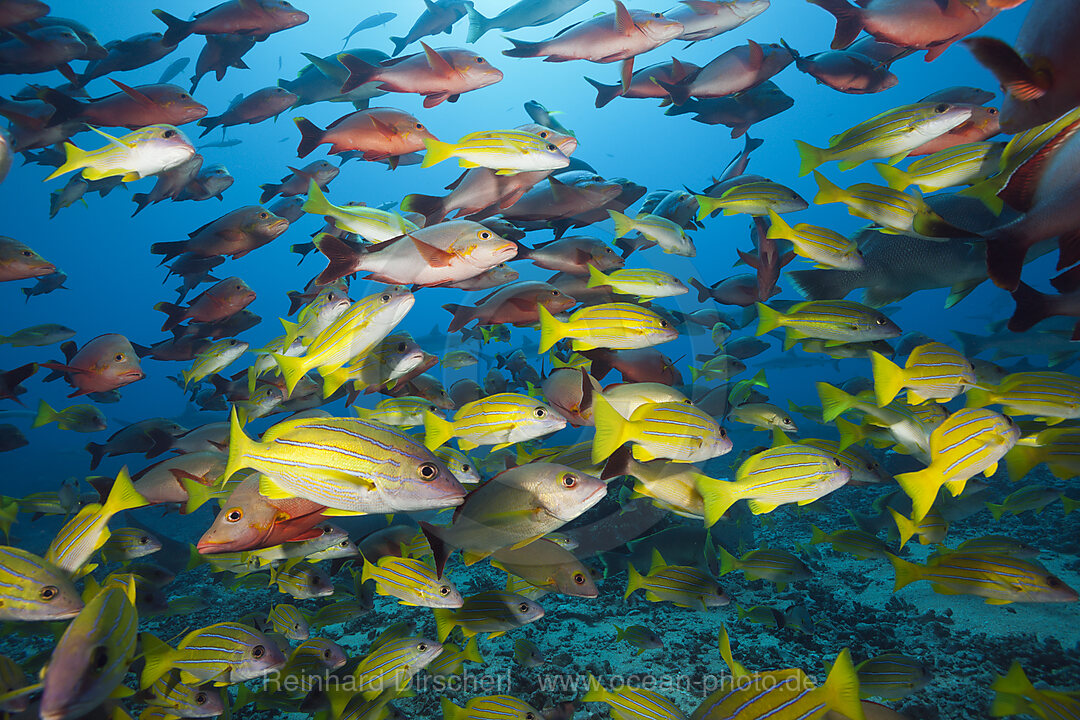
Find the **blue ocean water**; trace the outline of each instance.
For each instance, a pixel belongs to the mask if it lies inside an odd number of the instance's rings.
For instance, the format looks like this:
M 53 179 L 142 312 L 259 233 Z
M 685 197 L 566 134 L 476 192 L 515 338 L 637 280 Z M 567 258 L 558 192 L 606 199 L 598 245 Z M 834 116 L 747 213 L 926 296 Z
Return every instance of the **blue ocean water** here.
M 808 606 L 821 636 L 739 622 L 733 605 L 699 612 L 622 597 L 625 575 L 606 575 L 598 599 L 558 598 L 528 635 L 560 665 L 615 675 L 634 671 L 719 673 L 723 668 L 716 645 L 716 623 L 725 622 L 744 663 L 760 670 L 788 667 L 813 657 L 812 676 L 846 644 L 859 661 L 892 644 L 934 667 L 935 682 L 907 703 L 909 718 L 985 717 L 993 673 L 1003 674 L 1011 661 L 1008 647 L 1023 653 L 1029 676 L 1059 687 L 1078 688 L 1076 605 L 982 606 L 977 598 L 933 595 L 925 583 L 890 597 L 891 572 L 883 559 L 857 564 L 820 548 L 810 551 L 815 574 L 779 595 L 759 582 L 729 590 L 740 605 Z M 287 111 L 274 120 L 213 131 L 200 141 L 195 124 L 181 127 L 198 145 L 227 138 L 240 144 L 202 150 L 206 165 L 224 163 L 236 180 L 220 201 L 158 203 L 132 218 L 131 192 L 148 192 L 152 179 L 67 207 L 49 220 L 49 196 L 67 177 L 43 183 L 49 169 L 18 161 L 0 187 L 4 234 L 24 241 L 69 274 L 65 289 L 25 300 L 20 288 L 34 281 L 4 283 L 2 335 L 38 323 L 60 323 L 75 329 L 77 344 L 113 331 L 145 346 L 164 338 L 155 302 L 174 299 L 175 277 L 167 279 L 149 245 L 174 240 L 242 205 L 258 203 L 259 184 L 276 181 L 295 167 L 327 155 L 326 145 L 299 161 L 294 117 L 304 116 L 322 128 L 352 109 L 347 104 L 326 102 Z M 575 154 L 606 177 L 625 177 L 651 190 L 707 187 L 744 145 L 725 128 L 664 115 L 657 101 L 618 98 L 599 110 L 584 75 L 611 84 L 618 82 L 618 66 L 504 57 L 507 41 L 495 30 L 471 46 L 505 74 L 501 82 L 428 109 L 415 94 L 388 94 L 372 102 L 413 113 L 440 139 L 453 140 L 477 130 L 509 128 L 529 121 L 522 104 L 541 101 L 579 140 Z M 793 108 L 753 126 L 749 134 L 766 142 L 752 154 L 749 171 L 785 184 L 809 200 L 817 190 L 811 177 L 797 178 L 796 138 L 816 144 L 884 110 L 917 100 L 949 85 L 998 89 L 995 78 L 958 44 L 930 64 L 918 53 L 892 64 L 900 84 L 871 96 L 839 94 L 790 66 L 773 79 L 795 102 Z M 121 401 L 101 406 L 110 428 L 90 435 L 28 425 L 40 398 L 59 409 L 71 404 L 65 382 L 43 383 L 44 371 L 27 381 L 26 414 L 9 401 L 4 408 L 30 443 L 3 455 L 2 495 L 57 490 L 63 480 L 88 475 L 86 445 L 144 417 L 171 417 L 188 427 L 226 419 L 222 412 L 202 412 L 172 380 L 187 363 L 146 360 L 146 378 L 121 390 Z M 220 82 L 204 77 L 193 96 L 216 116 L 235 97 L 295 76 L 307 53 L 324 56 L 340 49 L 347 30 L 369 14 L 398 13 L 387 25 L 358 32 L 347 45 L 391 51 L 390 35 L 404 35 L 425 6 L 420 0 L 377 1 L 308 0 L 309 22 L 259 41 L 243 58 L 250 69 L 230 69 Z M 324 265 L 318 252 L 299 263 L 289 245 L 307 241 L 323 220 L 305 215 L 278 239 L 242 258 L 228 260 L 214 275 L 241 277 L 258 293 L 250 309 L 263 321 L 239 337 L 257 349 L 278 335 L 291 290 L 300 290 Z M 809 3 L 778 0 L 763 15 L 721 36 L 694 44 L 671 42 L 638 58 L 638 68 L 673 57 L 700 65 L 746 40 L 787 43 L 804 55 L 827 49 L 835 23 L 831 15 Z M 481 357 L 478 365 L 453 371 L 437 365 L 428 372 L 446 386 L 470 376 L 482 384 L 496 354 L 524 347 L 538 369 L 551 370 L 547 359 L 535 354 L 536 330 L 514 329 L 510 343 L 481 344 L 444 331 L 450 319 L 442 304 L 462 301 L 464 291 L 425 287 L 402 325 L 434 355 L 465 347 Z M 986 282 L 955 307 L 943 309 L 948 289 L 918 292 L 886 309 L 899 328 L 955 345 L 954 329 L 982 336 L 1002 332 L 987 325 L 1010 317 L 1014 304 L 1006 292 Z M 737 249 L 752 250 L 749 215 L 706 218 L 703 229 L 691 231 L 698 256 L 685 259 L 651 250 L 630 255 L 628 266 L 649 267 L 712 284 L 748 268 L 735 265 Z M 326 192 L 332 202 L 397 203 L 408 193 L 438 194 L 462 172 L 452 161 L 424 169 L 347 161 Z M 847 525 L 846 509 L 868 514 L 878 488 L 849 488 L 809 519 L 786 508 L 722 532 L 735 555 L 763 543 L 798 550 L 809 537 L 811 521 L 831 530 Z M 985 511 L 958 524 L 948 542 L 994 532 L 1043 541 L 1055 553 L 1051 569 L 1067 580 L 1077 578 L 1076 522 L 1057 503 L 1036 517 L 1030 514 L 995 525 Z M 770 370 L 767 396 L 778 406 L 818 404 L 817 382 L 839 383 L 872 373 L 868 359 L 808 360 L 806 365 Z M 150 12 L 157 4 L 128 0 L 106 3 L 51 0 L 52 15 L 80 20 L 104 42 L 164 27 Z M 507 665 L 513 636 L 482 642 L 484 653 L 513 676 L 503 693 L 541 693 L 554 704 L 575 693 L 541 692 L 544 671 Z M 610 624 L 646 624 L 662 631 L 666 649 L 637 658 L 614 645 Z M 113 76 L 132 86 L 156 82 L 166 64 L 183 56 L 193 61 L 175 82 L 185 87 L 203 39 L 192 35 L 162 61 Z M 768 442 L 768 435 L 728 422 L 735 449 L 707 466 L 713 476 L 733 478 L 735 459 Z M 791 218 L 850 235 L 866 224 L 839 205 L 812 206 Z M 660 346 L 687 378 L 697 355 L 716 353 L 707 329 Z M 209 523 L 209 514 L 186 517 L 143 510 L 139 517 L 168 535 L 191 542 Z M 505 33 L 516 38 L 541 39 L 568 25 L 611 10 L 610 3 L 592 0 L 554 24 Z M 365 634 L 404 617 L 431 624 L 422 608 L 397 608 L 382 597 L 360 631 Z M 41 552 L 60 521 L 21 517 L 12 534 Z M 10 348 L 0 347 L 0 369 L 62 358 L 57 347 Z M 979 33 L 1012 41 L 1029 8 L 1025 4 L 994 17 Z M 65 81 L 54 72 L 35 76 L 0 76 L 0 96 L 10 97 L 28 83 L 55 86 Z M 660 306 L 689 313 L 706 307 L 739 314 L 740 308 L 697 302 L 695 292 L 658 302 Z M 828 177 L 844 185 L 881 180 L 868 163 L 842 174 L 830 168 Z M 1045 291 L 1053 259 L 1042 258 L 1025 267 L 1025 280 Z M 148 463 L 137 455 L 107 458 L 96 472 L 107 475 Z M 266 591 L 258 599 L 214 608 L 222 619 L 265 608 Z M 433 47 L 465 47 L 466 19 L 433 40 Z M 168 0 L 163 9 L 182 19 L 207 8 L 197 0 Z M 472 591 L 501 580 L 501 572 L 466 571 Z M 550 442 L 564 445 L 589 439 L 591 428 L 565 429 Z M 354 300 L 378 291 L 382 285 L 357 278 L 349 291 Z M 775 337 L 769 352 L 747 361 L 749 378 L 757 363 L 785 356 Z M 576 232 L 612 241 L 612 222 L 606 221 Z M 418 702 L 410 717 L 434 717 L 438 707 L 429 699 Z M 516 261 L 522 279 L 544 279 L 551 273 Z M 507 2 L 476 0 L 475 10 L 493 17 Z M 802 299 L 782 274 L 778 301 Z M 91 97 L 114 91 L 106 77 L 89 83 Z M 81 147 L 99 147 L 100 137 L 82 132 L 73 141 Z M 605 716 L 601 705 L 588 704 L 575 717 Z M 553 237 L 544 229 L 523 240 L 532 246 Z M 996 498 L 1018 488 L 998 476 Z M 888 466 L 910 469 L 903 459 L 881 453 Z M 680 691 L 679 704 L 689 716 L 692 693 Z M 339 417 L 350 413 L 339 401 L 324 408 Z M 1058 483 L 1040 470 L 1031 477 L 1044 485 Z M 248 355 L 226 371 L 232 373 L 251 362 Z M 366 396 L 360 402 L 370 408 L 381 396 Z M 602 557 L 592 559 L 600 571 L 610 564 Z M 787 270 L 811 267 L 799 258 Z M 753 335 L 753 323 L 734 337 Z M 836 437 L 831 427 L 816 436 Z M 863 593 L 869 580 L 878 593 Z

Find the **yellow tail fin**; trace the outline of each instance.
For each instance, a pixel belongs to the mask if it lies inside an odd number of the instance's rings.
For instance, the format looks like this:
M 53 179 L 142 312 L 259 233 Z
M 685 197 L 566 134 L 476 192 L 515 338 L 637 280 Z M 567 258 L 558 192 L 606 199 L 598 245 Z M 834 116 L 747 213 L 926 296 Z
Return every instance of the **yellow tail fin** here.
M 912 500 L 912 509 L 911 520 L 916 523 L 921 523 L 933 505 L 941 488 L 945 481 L 940 470 L 931 466 L 923 470 L 895 475 L 897 482 L 904 491 Z
M 422 168 L 430 167 L 452 157 L 455 147 L 453 144 L 441 141 L 431 138 L 425 138 L 423 141 L 427 151 L 421 165 Z
M 66 158 L 64 163 L 44 180 L 47 181 L 69 172 L 85 167 L 86 158 L 89 152 L 80 149 L 71 143 L 65 141 L 64 146 Z
M 599 681 L 590 673 L 588 677 L 588 690 L 580 699 L 581 702 L 606 702 L 608 694 L 606 690 L 601 685 Z
M 542 305 L 537 306 L 538 311 L 540 332 L 539 353 L 543 353 L 547 351 L 565 336 L 565 324 L 559 321 Z
M 143 632 L 140 636 L 145 662 L 140 681 L 140 687 L 144 689 L 148 688 L 171 668 L 172 663 L 173 649 L 165 643 L 149 633 Z
M 230 414 L 230 431 L 227 463 L 221 478 L 222 486 L 235 473 L 247 466 L 244 459 L 245 453 L 257 445 L 245 434 L 241 426 L 235 405 Z
M 826 680 L 820 690 L 822 700 L 827 708 L 833 710 L 851 720 L 866 720 L 861 702 L 858 677 L 848 649 L 844 648 L 838 655 L 830 670 Z
M 610 209 L 607 211 L 615 225 L 615 238 L 620 238 L 628 234 L 634 230 L 634 220 L 622 213 Z
M 908 187 L 913 184 L 911 177 L 908 173 L 894 166 L 884 163 L 875 163 L 874 167 L 886 182 L 889 188 L 899 191 L 903 191 Z
M 780 239 L 793 240 L 796 236 L 794 230 L 771 207 L 767 208 L 770 225 L 766 235 L 767 239 Z
M 631 562 L 627 564 L 628 573 L 628 584 L 624 594 L 624 599 L 629 597 L 635 591 L 644 587 L 645 579 Z
M 824 382 L 817 382 L 816 386 L 822 403 L 823 417 L 824 422 L 830 422 L 854 406 L 858 399 L 839 388 Z
M 721 623 L 718 639 L 718 642 L 722 658 L 732 674 L 736 679 L 750 675 L 744 666 L 734 660 L 730 644 L 730 640 L 725 625 Z
M 603 273 L 590 263 L 588 264 L 589 278 L 587 284 L 588 289 L 600 286 L 605 286 L 609 284 L 610 278 Z
M 893 508 L 888 509 L 893 518 L 898 530 L 900 537 L 900 543 L 899 548 L 902 549 L 911 538 L 917 533 L 918 529 L 917 525 L 911 520 L 905 517 Z
M 755 335 L 760 336 L 781 326 L 782 315 L 777 311 L 759 302 L 755 304 L 758 311 L 758 326 Z
M 735 491 L 736 483 L 729 482 L 713 478 L 702 474 L 694 475 L 695 488 L 704 501 L 704 523 L 707 528 L 715 524 L 740 498 Z
M 830 181 L 818 172 L 814 170 L 814 177 L 820 189 L 814 198 L 814 204 L 826 204 L 842 202 L 847 196 L 844 190 Z
M 312 180 L 309 185 L 307 198 L 300 208 L 306 213 L 318 215 L 327 215 L 332 214 L 334 208 L 328 200 L 316 181 Z
M 592 461 L 596 464 L 601 463 L 614 453 L 621 445 L 629 439 L 630 424 L 601 394 L 594 395 L 593 415 L 595 424 L 595 431 L 592 447 Z
M 817 167 L 827 161 L 827 150 L 810 145 L 802 141 L 796 140 L 795 141 L 800 160 L 799 177 L 805 176 Z
M 424 444 L 429 450 L 434 450 L 440 447 L 452 438 L 454 434 L 454 428 L 453 423 L 428 410 L 424 410 L 423 415 L 423 420 L 425 431 Z
M 922 579 L 921 567 L 896 556 L 890 553 L 886 553 L 893 566 L 895 575 L 894 592 L 912 583 Z
M 697 220 L 702 220 L 723 205 L 722 201 L 718 198 L 714 198 L 710 196 L 702 195 L 694 195 L 699 205 L 697 216 Z
M 287 395 L 291 395 L 297 384 L 306 373 L 308 369 L 306 358 L 288 356 L 277 353 L 270 353 L 277 364 L 286 384 Z
M 60 414 L 43 400 L 40 400 L 37 413 L 32 424 L 32 428 L 37 428 L 60 419 Z
M 142 507 L 148 504 L 145 498 L 135 489 L 126 465 L 118 474 L 101 511 L 104 516 L 111 517 L 122 511 Z
M 903 388 L 906 380 L 905 371 L 897 365 L 876 351 L 870 351 L 871 356 L 876 404 L 880 407 L 884 407 L 890 403 Z

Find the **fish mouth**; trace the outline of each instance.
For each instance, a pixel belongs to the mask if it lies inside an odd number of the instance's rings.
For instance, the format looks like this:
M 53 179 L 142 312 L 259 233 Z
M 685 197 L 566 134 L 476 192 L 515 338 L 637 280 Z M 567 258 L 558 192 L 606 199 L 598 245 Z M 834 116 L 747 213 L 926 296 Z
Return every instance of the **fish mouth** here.
M 267 232 L 280 234 L 287 230 L 290 224 L 287 219 L 278 217 L 278 219 L 270 223 L 267 227 Z
M 55 273 L 56 271 L 56 266 L 51 263 L 43 263 L 45 264 L 34 265 L 27 268 L 34 274 L 30 277 L 38 277 Z

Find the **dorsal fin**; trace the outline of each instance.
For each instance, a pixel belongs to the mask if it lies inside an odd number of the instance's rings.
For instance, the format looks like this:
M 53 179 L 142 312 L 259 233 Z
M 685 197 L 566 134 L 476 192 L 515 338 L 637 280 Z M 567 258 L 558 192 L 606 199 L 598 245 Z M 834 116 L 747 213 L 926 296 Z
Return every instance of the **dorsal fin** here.
M 1003 189 L 998 193 L 998 197 L 1011 207 L 1022 212 L 1029 210 L 1040 179 L 1048 161 L 1064 143 L 1070 139 L 1080 128 L 1080 119 L 1077 119 L 1063 128 L 1033 155 L 1012 173 Z
M 617 32 L 628 36 L 635 32 L 641 32 L 624 4 L 619 0 L 614 0 L 615 6 L 614 17 L 615 15 L 615 27 Z
M 422 41 L 419 42 L 423 49 L 429 66 L 435 72 L 441 75 L 448 76 L 454 73 L 454 69 L 450 62 L 436 51 Z
M 123 92 L 144 107 L 152 108 L 157 107 L 157 103 L 142 92 L 112 78 L 109 78 L 111 82 L 119 88 Z

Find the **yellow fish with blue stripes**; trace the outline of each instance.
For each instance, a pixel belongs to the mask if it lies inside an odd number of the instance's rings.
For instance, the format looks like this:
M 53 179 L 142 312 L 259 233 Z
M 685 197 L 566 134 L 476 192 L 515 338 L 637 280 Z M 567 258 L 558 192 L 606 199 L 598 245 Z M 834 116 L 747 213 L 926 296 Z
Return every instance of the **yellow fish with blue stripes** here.
M 915 103 L 887 110 L 831 138 L 828 148 L 821 148 L 796 140 L 800 161 L 799 177 L 803 176 L 822 164 L 832 161 L 839 161 L 839 169 L 846 172 L 867 160 L 885 158 L 901 158 L 914 149 L 960 125 L 971 117 L 973 111 L 968 107 L 943 103 Z
M 903 369 L 879 353 L 871 350 L 870 355 L 873 370 L 875 397 L 878 407 L 886 407 L 902 389 L 907 389 L 907 402 L 913 406 L 929 400 L 945 403 L 976 384 L 973 364 L 961 353 L 940 342 L 931 342 L 917 346 L 909 355 Z
M 593 412 L 596 429 L 593 441 L 591 458 L 594 464 L 602 463 L 627 441 L 633 442 L 633 458 L 642 461 L 664 458 L 681 463 L 697 463 L 725 454 L 731 450 L 732 443 L 725 430 L 710 416 L 687 401 L 675 402 L 648 403 L 637 407 L 629 418 L 625 418 L 603 395 L 597 394 L 594 398 Z
M 259 492 L 270 500 L 303 497 L 328 507 L 327 514 L 345 514 L 384 513 L 455 506 L 461 503 L 465 491 L 445 465 L 413 437 L 386 425 L 357 418 L 305 418 L 280 422 L 265 432 L 260 441 L 251 440 L 244 432 L 234 411 L 231 418 L 228 461 L 222 478 L 227 479 L 244 467 L 260 471 Z
M 573 340 L 573 350 L 578 351 L 600 348 L 615 349 L 632 349 L 648 347 L 671 341 L 678 337 L 678 332 L 673 325 L 653 311 L 636 304 L 615 302 L 586 306 L 575 312 L 565 321 L 558 320 L 542 305 L 538 306 L 540 332 L 539 353 L 544 353 L 562 339 L 569 338 Z
M 324 330 L 312 339 L 301 356 L 291 356 L 280 353 L 271 353 L 285 380 L 287 393 L 291 394 L 299 381 L 309 370 L 316 369 L 324 376 L 343 367 L 352 359 L 364 354 L 389 334 L 411 309 L 415 301 L 414 295 L 408 291 L 391 288 L 358 301 Z
M 706 526 L 712 526 L 737 500 L 746 499 L 752 514 L 770 513 L 782 504 L 793 503 L 805 505 L 815 501 L 841 487 L 850 480 L 851 472 L 834 454 L 811 446 L 793 444 L 775 447 L 753 455 L 740 465 L 733 482 L 710 478 L 703 475 L 697 478 L 697 488 L 704 501 Z
M 935 501 L 942 486 L 946 486 L 954 497 L 960 495 L 969 479 L 980 473 L 990 476 L 996 472 L 998 463 L 1016 443 L 1020 435 L 1020 428 L 1008 417 L 983 408 L 965 408 L 949 416 L 930 435 L 930 465 L 923 470 L 896 475 L 896 481 L 912 501 L 912 520 L 917 523 L 923 519 Z
M 588 674 L 589 689 L 581 698 L 581 702 L 608 703 L 611 717 L 617 720 L 686 720 L 686 717 L 673 702 L 653 691 L 645 688 L 634 687 L 628 684 L 623 684 L 612 690 L 606 690 L 595 676 Z
M 796 303 L 783 313 L 759 302 L 756 306 L 758 310 L 758 326 L 755 334 L 759 336 L 778 328 L 786 329 L 784 349 L 789 349 L 799 340 L 806 338 L 818 338 L 826 341 L 825 346 L 829 347 L 856 342 L 866 342 L 894 338 L 901 334 L 900 328 L 885 315 L 879 311 L 857 302 L 845 300 L 819 300 Z
M 530 396 L 514 393 L 498 393 L 463 405 L 455 414 L 452 420 L 447 420 L 428 410 L 423 413 L 425 431 L 424 444 L 431 450 L 437 449 L 452 438 L 457 438 L 459 447 L 466 452 L 482 445 L 494 445 L 493 451 L 521 442 L 553 433 L 565 427 L 567 421 L 562 415 L 548 405 Z
M 397 213 L 361 205 L 338 206 L 331 203 L 316 182 L 312 180 L 309 186 L 307 198 L 301 209 L 308 213 L 330 218 L 336 228 L 355 234 L 372 243 L 380 243 L 412 232 L 420 228 L 416 224 Z
M 426 137 L 424 142 L 427 152 L 421 165 L 423 169 L 457 156 L 460 166 L 465 168 L 484 167 L 494 170 L 497 175 L 512 175 L 524 172 L 554 170 L 569 166 L 569 159 L 551 139 L 541 137 L 535 133 L 523 130 L 478 131 L 465 136 L 456 143 L 449 143 Z
M 790 226 L 772 208 L 768 208 L 770 223 L 766 236 L 769 239 L 783 239 L 791 242 L 795 254 L 816 263 L 815 267 L 830 267 L 843 270 L 859 270 L 865 268 L 865 261 L 860 252 L 856 242 L 830 229 L 805 223 Z
M 111 538 L 107 523 L 119 512 L 144 506 L 148 502 L 135 489 L 125 466 L 118 474 L 104 505 L 95 503 L 84 506 L 79 513 L 64 525 L 56 535 L 45 554 L 44 560 L 60 569 L 74 574 L 83 569 L 90 557 L 102 547 Z M 84 570 L 89 571 L 93 567 L 87 566 Z
M 995 387 L 980 387 L 971 389 L 966 396 L 967 408 L 977 408 L 992 404 L 1001 405 L 1004 412 L 1010 415 L 1034 415 L 1037 419 L 1050 425 L 1056 425 L 1064 420 L 1080 418 L 1080 377 L 1061 372 L 1047 371 L 1034 371 L 1009 374 Z
M 441 705 L 444 720 L 540 720 L 543 716 L 541 712 L 522 700 L 506 695 L 494 695 L 470 698 L 463 707 L 457 706 L 448 697 L 442 696 Z
M 402 605 L 429 607 L 454 608 L 461 607 L 463 600 L 455 585 L 447 579 L 439 576 L 431 565 L 417 559 L 383 556 L 375 565 L 365 558 L 363 562 L 362 582 L 375 581 L 376 593 L 397 598 Z

